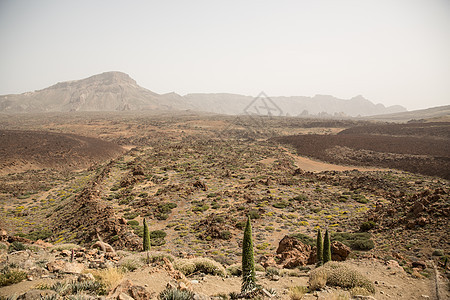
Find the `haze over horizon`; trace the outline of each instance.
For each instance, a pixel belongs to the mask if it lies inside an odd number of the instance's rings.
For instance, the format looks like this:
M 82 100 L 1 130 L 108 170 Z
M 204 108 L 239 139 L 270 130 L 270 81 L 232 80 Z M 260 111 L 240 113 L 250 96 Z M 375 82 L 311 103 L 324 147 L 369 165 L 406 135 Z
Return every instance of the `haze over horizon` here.
M 155 1 L 78 1 L 74 2 L 47 0 L 37 2 L 1 0 L 0 8 L 0 95 L 15 94 L 42 89 L 59 82 L 80 79 L 108 71 L 119 71 L 127 73 L 141 86 L 160 94 L 174 92 L 183 95 L 190 93 L 231 93 L 255 96 L 263 91 L 270 96 L 310 96 L 324 94 L 346 99 L 361 95 L 375 103 L 381 103 L 386 106 L 401 105 L 411 110 L 450 104 L 450 2 L 445 0 L 360 1 L 356 0 L 332 1 L 247 1 L 243 3 L 236 1 L 168 1 L 159 3 Z

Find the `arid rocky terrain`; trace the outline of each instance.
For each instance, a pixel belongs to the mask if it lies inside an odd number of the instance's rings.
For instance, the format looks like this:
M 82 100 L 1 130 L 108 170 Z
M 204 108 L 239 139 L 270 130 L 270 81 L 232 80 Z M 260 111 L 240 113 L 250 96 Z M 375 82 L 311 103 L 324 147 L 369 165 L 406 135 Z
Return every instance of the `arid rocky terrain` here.
M 257 278 L 267 293 L 258 297 L 277 297 L 283 299 L 300 299 L 301 290 L 306 291 L 311 270 L 315 268 L 314 248 L 317 229 L 328 229 L 335 244 L 334 256 L 367 277 L 375 287 L 375 294 L 360 296 L 378 299 L 444 299 L 449 296 L 448 283 L 449 266 L 445 262 L 450 251 L 449 152 L 449 123 L 388 125 L 371 121 L 282 118 L 221 116 L 188 112 L 155 114 L 142 112 L 100 113 L 3 114 L 0 119 L 0 148 L 2 168 L 0 175 L 0 226 L 2 230 L 0 262 L 4 275 L 8 268 L 16 268 L 26 273 L 24 281 L 0 288 L 0 296 L 5 297 L 22 294 L 39 286 L 41 294 L 55 297 L 55 289 L 48 289 L 57 282 L 73 279 L 104 284 L 90 291 L 96 295 L 105 294 L 117 300 L 122 293 L 137 299 L 153 299 L 170 283 L 194 291 L 198 300 L 213 297 L 226 300 L 230 293 L 240 291 L 240 278 L 236 269 L 241 259 L 243 227 L 248 214 L 252 219 L 255 259 L 259 264 Z M 319 291 L 309 291 L 302 299 L 351 299 L 358 291 L 327 286 Z M 152 245 L 151 260 L 141 252 L 144 217 L 150 225 Z M 185 266 L 188 259 L 207 260 L 212 267 L 187 272 Z M 91 248 L 100 239 L 111 245 L 115 252 Z M 129 286 L 113 291 L 122 278 L 130 280 Z

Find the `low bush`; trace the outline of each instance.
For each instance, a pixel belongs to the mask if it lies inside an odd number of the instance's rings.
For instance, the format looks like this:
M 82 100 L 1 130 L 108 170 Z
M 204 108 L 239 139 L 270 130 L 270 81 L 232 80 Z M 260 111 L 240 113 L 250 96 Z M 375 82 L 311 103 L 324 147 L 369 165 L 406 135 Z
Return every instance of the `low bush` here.
M 206 258 L 193 258 L 191 259 L 178 259 L 174 261 L 174 267 L 185 275 L 188 275 L 197 272 L 201 272 L 205 274 L 210 274 L 214 275 L 225 276 L 226 272 L 224 267 L 219 263 L 210 259 Z
M 288 207 L 290 205 L 289 202 L 285 201 L 281 201 L 277 202 L 271 205 L 273 206 L 273 207 L 281 209 Z
M 22 281 L 26 279 L 27 275 L 27 273 L 23 271 L 16 269 L 12 269 L 8 267 L 4 267 L 0 272 L 0 287 L 11 285 Z
M 54 245 L 51 249 L 51 251 L 56 251 L 69 250 L 81 248 L 79 245 L 70 243 L 66 243 L 64 244 Z
M 371 241 L 371 237 L 370 233 L 365 232 L 359 233 L 340 232 L 338 233 L 332 233 L 331 236 L 331 240 L 335 240 L 341 242 L 349 247 L 354 250 L 358 250 L 367 251 L 374 248 L 374 243 L 372 239 Z
M 149 252 L 144 252 L 131 255 L 124 257 L 118 262 L 118 266 L 128 271 L 133 271 L 144 266 L 146 264 L 156 263 L 163 262 L 163 258 L 165 258 L 172 262 L 174 261 L 174 257 L 167 253 L 156 251 L 151 251 Z
M 135 220 L 131 220 L 127 222 L 128 225 L 133 226 L 139 226 L 139 222 Z
M 325 285 L 332 286 L 336 286 L 347 289 L 357 288 L 363 288 L 373 295 L 375 292 L 375 287 L 373 283 L 366 277 L 356 270 L 352 269 L 346 265 L 336 262 L 328 262 L 322 266 L 312 271 L 309 278 L 310 289 L 313 290 L 321 289 L 325 287 Z
M 106 295 L 107 292 L 105 286 L 100 282 L 91 280 L 89 281 L 85 281 L 81 282 L 75 281 L 68 281 L 62 282 L 64 281 L 57 282 L 50 286 L 43 285 L 38 288 L 42 289 L 48 289 L 52 290 L 56 292 L 58 296 L 80 295 L 81 292 L 91 292 L 97 295 Z M 54 299 L 60 299 L 60 297 L 57 297 Z
M 256 210 L 250 210 L 248 214 L 252 220 L 259 219 L 260 217 L 260 213 Z
M 304 234 L 300 233 L 294 233 L 296 234 L 291 234 L 290 236 L 295 238 L 302 242 L 303 243 L 307 245 L 314 246 L 316 246 L 316 241 L 312 238 Z
M 22 243 L 17 241 L 13 241 L 9 246 L 8 251 L 10 252 L 21 251 L 26 249 L 25 245 Z
M 49 230 L 38 230 L 26 234 L 20 233 L 22 234 L 18 234 L 18 236 L 22 237 L 35 241 L 40 240 L 44 240 L 52 236 L 54 234 Z
M 161 292 L 158 296 L 158 299 L 163 300 L 189 300 L 194 299 L 194 293 L 191 291 L 187 290 L 183 290 L 171 288 L 167 288 Z
M 124 214 L 123 217 L 128 220 L 130 220 L 135 219 L 138 215 L 139 217 L 139 213 L 137 212 L 128 212 Z
M 360 226 L 360 231 L 362 232 L 366 232 L 372 229 L 376 226 L 375 222 L 371 221 L 366 221 L 368 222 L 363 222 Z

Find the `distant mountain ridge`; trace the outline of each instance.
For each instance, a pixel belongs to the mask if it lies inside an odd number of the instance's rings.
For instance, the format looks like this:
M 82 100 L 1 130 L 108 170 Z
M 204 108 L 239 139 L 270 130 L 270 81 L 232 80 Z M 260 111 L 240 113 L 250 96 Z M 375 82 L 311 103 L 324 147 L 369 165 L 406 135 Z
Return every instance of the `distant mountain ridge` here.
M 235 115 L 243 114 L 247 106 L 253 101 L 254 97 L 235 94 L 220 93 L 212 94 L 189 94 L 182 96 L 175 93 L 159 94 L 139 86 L 129 75 L 121 72 L 105 72 L 85 79 L 62 82 L 41 90 L 15 95 L 6 95 L 0 96 L 0 112 L 53 112 L 86 111 L 163 110 L 190 110 Z M 279 108 L 277 115 L 330 117 L 365 116 L 405 112 L 405 108 L 399 105 L 387 107 L 381 104 L 374 104 L 361 96 L 354 97 L 348 100 L 340 99 L 327 95 L 317 95 L 313 97 L 298 96 L 286 97 L 269 97 L 271 101 Z

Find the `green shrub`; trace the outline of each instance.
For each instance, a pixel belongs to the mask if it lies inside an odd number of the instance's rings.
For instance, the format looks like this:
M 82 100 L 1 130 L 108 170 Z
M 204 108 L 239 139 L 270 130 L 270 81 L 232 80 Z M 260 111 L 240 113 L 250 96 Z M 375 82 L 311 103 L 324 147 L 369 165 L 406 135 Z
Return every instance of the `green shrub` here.
M 97 295 L 106 295 L 106 286 L 98 281 L 91 280 L 89 281 L 84 281 L 80 282 L 76 281 L 57 282 L 50 286 L 45 288 L 53 290 L 61 296 L 66 296 L 79 294 L 84 291 L 88 291 L 93 293 Z
M 139 222 L 135 220 L 131 220 L 127 222 L 128 225 L 133 226 L 139 226 Z
M 271 205 L 273 206 L 273 207 L 281 209 L 288 207 L 290 205 L 289 202 L 285 201 L 279 201 L 281 202 L 277 202 Z
M 196 206 L 192 208 L 192 211 L 195 212 L 203 212 L 209 209 L 209 205 L 205 204 L 197 206 Z
M 295 200 L 300 202 L 305 201 L 309 200 L 308 199 L 307 196 L 303 194 L 300 194 L 296 196 L 291 199 L 291 200 Z
M 4 269 L 0 271 L 0 287 L 6 286 L 21 282 L 27 278 L 27 273 L 23 271 L 16 269 L 11 269 L 7 267 L 4 268 Z
M 44 240 L 52 236 L 54 234 L 49 230 L 38 230 L 26 234 L 20 233 L 22 234 L 18 234 L 18 236 L 26 238 L 32 240 L 36 241 L 39 240 Z
M 169 215 L 165 213 L 156 213 L 155 216 L 156 219 L 160 220 L 164 220 L 168 219 Z
M 10 252 L 21 251 L 26 249 L 25 245 L 22 243 L 17 241 L 13 241 L 10 245 L 8 251 Z
M 232 235 L 232 233 L 230 231 L 226 230 L 225 231 L 221 231 L 219 235 L 220 238 L 226 240 L 227 240 L 231 239 Z
M 140 214 L 137 212 L 128 212 L 124 214 L 123 217 L 128 220 L 134 219 Z
M 376 226 L 375 222 L 371 221 L 366 221 L 368 222 L 363 222 L 360 226 L 360 231 L 362 232 L 366 232 L 372 229 Z
M 359 194 L 354 194 L 352 197 L 356 202 L 364 204 L 368 203 L 368 199 L 364 196 Z
M 240 221 L 236 223 L 235 226 L 237 228 L 242 230 L 242 228 L 243 230 L 246 224 L 246 221 Z
M 162 230 L 154 230 L 156 231 L 151 231 L 150 234 L 150 238 L 153 239 L 163 239 L 165 238 L 167 234 Z
M 352 249 L 355 250 L 359 250 L 366 251 L 371 249 L 374 248 L 374 243 L 371 239 L 371 237 L 370 233 L 364 232 L 355 233 L 345 232 L 340 232 L 338 233 L 332 233 L 331 236 L 333 240 L 339 241 L 346 245 Z
M 261 218 L 260 217 L 260 213 L 256 210 L 250 210 L 248 214 L 248 215 L 252 220 L 257 219 Z

